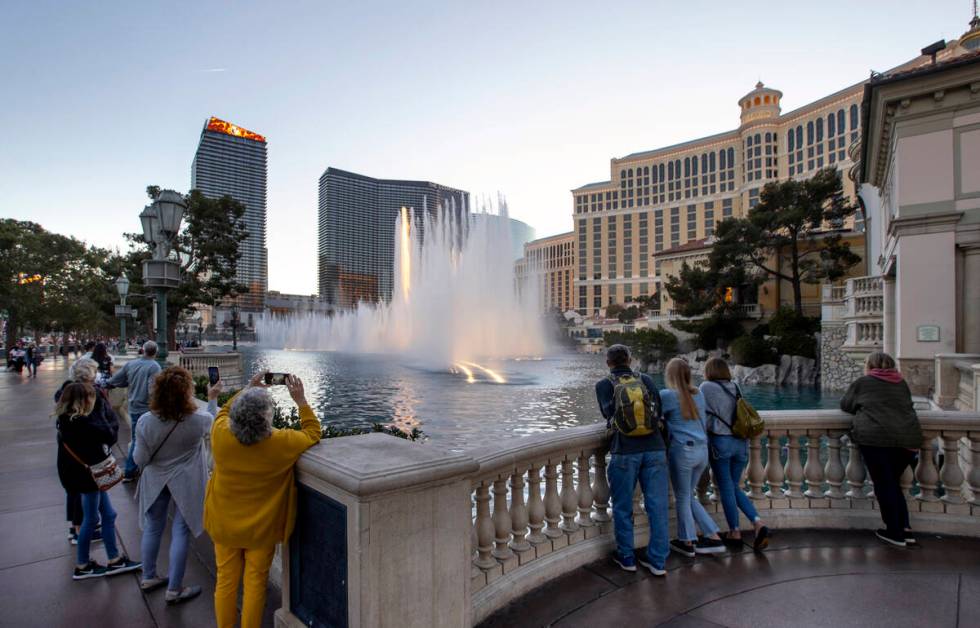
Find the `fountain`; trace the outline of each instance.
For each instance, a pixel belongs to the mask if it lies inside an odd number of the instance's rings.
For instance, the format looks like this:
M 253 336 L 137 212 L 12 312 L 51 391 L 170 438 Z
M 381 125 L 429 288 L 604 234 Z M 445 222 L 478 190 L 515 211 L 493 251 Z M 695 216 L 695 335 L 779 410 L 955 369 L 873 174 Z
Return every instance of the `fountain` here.
M 395 259 L 393 292 L 391 302 L 361 303 L 357 308 L 330 316 L 313 313 L 290 317 L 265 316 L 257 322 L 258 341 L 261 347 L 291 350 L 389 354 L 408 364 L 434 370 L 449 369 L 465 377 L 467 382 L 484 381 L 504 384 L 506 378 L 486 365 L 484 361 L 542 354 L 547 349 L 536 297 L 525 290 L 520 297 L 515 289 L 510 231 L 505 221 L 474 220 L 450 207 L 441 209 L 434 218 L 425 208 L 419 213 L 403 207 L 396 221 L 394 243 Z M 506 205 L 500 204 L 501 215 L 506 215 Z

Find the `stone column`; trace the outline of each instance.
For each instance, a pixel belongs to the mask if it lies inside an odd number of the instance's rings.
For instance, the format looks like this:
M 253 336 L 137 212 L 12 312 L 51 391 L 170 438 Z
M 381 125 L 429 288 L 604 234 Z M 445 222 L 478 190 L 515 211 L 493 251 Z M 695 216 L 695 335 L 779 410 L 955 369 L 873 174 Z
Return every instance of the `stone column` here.
M 296 528 L 283 552 L 283 606 L 276 613 L 277 628 L 317 625 L 344 625 L 352 627 L 457 627 L 471 624 L 471 593 L 472 475 L 480 467 L 473 458 L 379 433 L 325 440 L 304 454 L 297 465 L 298 495 Z M 487 484 L 478 491 L 480 506 L 486 516 Z
M 896 343 L 896 282 L 894 276 L 885 276 L 883 287 L 883 351 L 894 357 L 897 344 Z
M 966 353 L 980 353 L 980 245 L 964 246 L 963 275 L 960 285 L 962 297 L 962 323 L 960 327 L 963 337 L 961 352 Z

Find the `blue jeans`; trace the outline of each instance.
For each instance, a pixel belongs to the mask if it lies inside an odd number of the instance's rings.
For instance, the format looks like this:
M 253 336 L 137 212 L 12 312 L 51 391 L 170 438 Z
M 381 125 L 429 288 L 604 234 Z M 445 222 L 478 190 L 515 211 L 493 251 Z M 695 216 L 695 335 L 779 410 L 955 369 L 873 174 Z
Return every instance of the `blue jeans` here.
M 697 541 L 695 523 L 704 535 L 709 536 L 716 534 L 719 529 L 698 500 L 693 497 L 693 491 L 708 465 L 708 445 L 697 445 L 692 441 L 672 440 L 669 452 L 669 463 L 671 482 L 673 487 L 678 528 L 678 538 L 682 541 Z
M 107 492 L 97 491 L 81 494 L 83 513 L 83 520 L 79 530 L 77 549 L 77 564 L 86 565 L 90 559 L 90 548 L 92 535 L 101 518 L 103 542 L 109 561 L 114 560 L 119 554 L 116 541 L 115 526 L 116 513 L 112 505 Z
M 139 470 L 133 458 L 133 454 L 135 446 L 137 424 L 140 416 L 148 410 L 140 409 L 137 413 L 130 408 L 131 412 L 130 416 L 132 429 L 131 434 L 131 441 L 129 445 L 127 457 L 124 466 L 124 476 L 129 477 L 134 477 Z
M 157 577 L 157 559 L 162 537 L 167 521 L 168 508 L 171 497 L 169 489 L 165 487 L 145 514 L 141 545 L 141 554 L 143 565 L 143 579 L 146 580 Z M 175 502 L 174 516 L 171 531 L 171 539 L 169 551 L 168 589 L 176 591 L 181 590 L 190 536 L 190 530 Z
M 647 550 L 647 558 L 655 568 L 663 569 L 669 550 L 667 473 L 665 451 L 660 450 L 631 454 L 612 454 L 607 473 L 612 502 L 614 527 L 617 549 L 621 556 L 634 556 L 633 496 L 636 485 L 639 480 L 650 527 L 650 538 Z
M 711 453 L 710 462 L 729 529 L 739 530 L 739 509 L 753 523 L 759 519 L 757 510 L 740 486 L 741 477 L 748 462 L 748 441 L 728 435 L 711 435 L 710 440 Z

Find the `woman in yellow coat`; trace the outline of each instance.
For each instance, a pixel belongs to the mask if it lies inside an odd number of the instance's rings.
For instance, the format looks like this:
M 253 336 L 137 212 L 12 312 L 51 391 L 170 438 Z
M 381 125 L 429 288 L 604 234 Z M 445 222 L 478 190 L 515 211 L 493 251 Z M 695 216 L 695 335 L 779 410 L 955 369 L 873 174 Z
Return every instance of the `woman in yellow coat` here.
M 248 387 L 227 402 L 215 419 L 211 432 L 214 469 L 208 484 L 204 509 L 204 526 L 213 540 L 217 567 L 217 580 L 215 588 L 215 609 L 218 627 L 234 627 L 237 614 L 236 603 L 239 586 L 245 575 L 241 622 L 242 628 L 261 626 L 269 570 L 277 544 L 286 540 L 291 532 L 295 518 L 296 488 L 294 478 L 294 464 L 302 453 L 321 439 L 321 426 L 306 400 L 302 382 L 297 376 L 287 376 L 286 387 L 300 411 L 301 430 L 279 430 L 272 427 L 274 403 L 265 388 L 263 372 L 253 377 Z

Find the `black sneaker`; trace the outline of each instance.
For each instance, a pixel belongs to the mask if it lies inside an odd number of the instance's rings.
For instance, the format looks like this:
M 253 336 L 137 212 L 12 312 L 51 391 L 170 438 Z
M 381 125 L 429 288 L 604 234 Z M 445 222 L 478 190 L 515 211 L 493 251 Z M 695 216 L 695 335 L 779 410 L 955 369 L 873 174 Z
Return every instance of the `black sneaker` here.
M 90 561 L 83 567 L 75 567 L 72 575 L 73 580 L 80 580 L 92 578 L 102 577 L 107 574 L 107 568 L 94 561 Z
M 909 530 L 905 530 L 903 534 L 905 539 L 906 545 L 918 545 L 918 541 L 913 531 Z
M 695 550 L 693 544 L 686 543 L 677 539 L 675 539 L 670 541 L 670 549 L 687 557 L 692 558 L 696 556 Z
M 101 529 L 96 529 L 93 533 L 91 538 L 90 543 L 97 543 L 103 541 L 102 533 Z M 70 541 L 73 546 L 78 544 L 78 534 L 72 536 L 71 541 Z
M 123 555 L 113 561 L 109 561 L 106 566 L 105 575 L 109 576 L 134 571 L 140 569 L 143 563 L 130 560 L 129 558 Z
M 629 572 L 636 572 L 636 562 L 634 556 L 624 556 L 617 551 L 613 555 L 613 561 L 623 570 Z
M 753 545 L 753 549 L 756 551 L 762 551 L 768 547 L 771 534 L 769 529 L 765 525 L 757 531 Z
M 728 548 L 733 550 L 737 549 L 741 549 L 743 546 L 743 540 L 741 537 L 737 538 L 733 538 L 730 534 L 726 534 L 722 536 L 722 541 Z
M 885 529 L 877 529 L 875 535 L 884 542 L 897 547 L 906 547 L 907 543 L 903 535 L 897 537 L 892 535 Z
M 654 565 L 644 554 L 638 560 L 639 564 L 650 571 L 654 576 L 658 576 L 660 577 L 665 576 L 667 572 L 664 568 L 659 568 Z
M 720 539 L 703 538 L 698 540 L 694 547 L 694 552 L 697 554 L 706 554 L 725 553 L 725 546 L 723 541 Z

